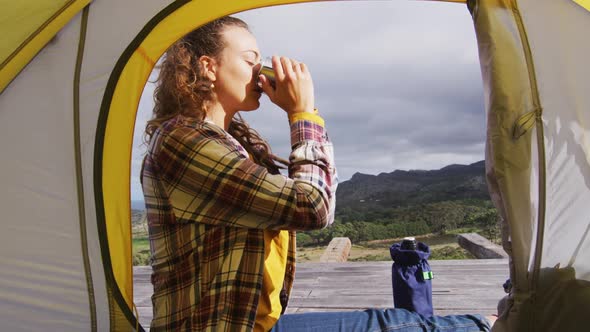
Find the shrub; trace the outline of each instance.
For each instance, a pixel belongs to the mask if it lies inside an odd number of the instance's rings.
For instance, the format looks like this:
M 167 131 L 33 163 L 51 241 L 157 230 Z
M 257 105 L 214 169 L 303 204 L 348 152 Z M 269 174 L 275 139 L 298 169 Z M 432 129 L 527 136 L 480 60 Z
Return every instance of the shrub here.
M 142 250 L 140 251 L 135 253 L 132 260 L 134 266 L 141 266 L 150 265 L 150 251 L 148 250 Z

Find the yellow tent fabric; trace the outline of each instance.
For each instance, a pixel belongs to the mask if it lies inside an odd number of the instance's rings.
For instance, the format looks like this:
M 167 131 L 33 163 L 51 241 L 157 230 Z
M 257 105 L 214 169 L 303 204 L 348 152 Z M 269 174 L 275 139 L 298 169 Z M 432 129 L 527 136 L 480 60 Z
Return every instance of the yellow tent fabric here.
M 92 0 L 61 0 L 11 1 L 5 0 L 0 3 L 2 10 L 0 17 L 0 29 L 3 33 L 3 40 L 0 46 L 0 93 L 10 81 L 39 51 L 52 37 L 84 7 Z
M 581 6 L 590 11 L 590 0 L 573 0 Z
M 113 0 L 40 0 L 36 1 L 0 1 L 0 27 L 7 34 L 0 45 L 0 151 L 4 151 L 0 175 L 0 210 L 6 211 L 0 235 L 0 287 L 0 319 L 7 330 L 103 331 L 142 330 L 132 312 L 133 300 L 129 183 L 132 137 L 137 106 L 144 85 L 156 61 L 173 42 L 196 27 L 218 17 L 253 8 L 308 1 L 287 0 L 203 1 L 128 0 L 124 2 Z M 511 256 L 511 274 L 515 287 L 494 331 L 532 331 L 581 325 L 590 300 L 587 284 L 590 280 L 590 242 L 584 204 L 590 199 L 590 138 L 589 98 L 583 87 L 589 86 L 590 74 L 584 55 L 590 53 L 590 45 L 579 32 L 590 30 L 589 0 L 471 0 L 466 2 L 472 13 L 479 46 L 488 122 L 486 161 L 490 191 L 504 221 L 504 247 Z M 30 209 L 13 209 L 26 202 Z M 555 70 L 554 61 L 559 61 L 560 70 Z

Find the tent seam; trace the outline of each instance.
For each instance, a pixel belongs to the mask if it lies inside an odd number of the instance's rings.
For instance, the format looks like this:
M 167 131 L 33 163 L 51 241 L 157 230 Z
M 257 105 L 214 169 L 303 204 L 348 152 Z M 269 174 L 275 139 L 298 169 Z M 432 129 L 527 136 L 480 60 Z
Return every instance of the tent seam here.
M 89 307 L 91 323 L 91 331 L 97 332 L 97 323 L 96 304 L 92 274 L 89 260 L 86 221 L 84 186 L 83 180 L 82 169 L 80 126 L 80 78 L 85 46 L 85 41 L 86 37 L 89 12 L 89 5 L 83 9 L 80 27 L 80 33 L 76 63 L 74 78 L 74 103 L 73 107 L 74 111 L 73 117 L 74 121 L 74 135 L 75 157 L 78 198 L 78 207 L 80 224 L 81 244 L 89 301 Z

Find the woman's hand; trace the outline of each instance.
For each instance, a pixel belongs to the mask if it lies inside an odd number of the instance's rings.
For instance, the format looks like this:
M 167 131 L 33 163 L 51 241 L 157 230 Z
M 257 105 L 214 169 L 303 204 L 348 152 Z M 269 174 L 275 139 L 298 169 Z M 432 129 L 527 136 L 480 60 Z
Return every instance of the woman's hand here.
M 264 75 L 260 75 L 259 79 L 262 84 L 261 86 L 263 90 L 269 97 L 271 101 L 284 110 L 290 115 L 294 113 L 303 112 L 313 112 L 314 108 L 314 90 L 311 75 L 306 65 L 285 57 L 272 56 L 272 63 L 275 74 L 275 88 L 273 88 L 268 80 Z

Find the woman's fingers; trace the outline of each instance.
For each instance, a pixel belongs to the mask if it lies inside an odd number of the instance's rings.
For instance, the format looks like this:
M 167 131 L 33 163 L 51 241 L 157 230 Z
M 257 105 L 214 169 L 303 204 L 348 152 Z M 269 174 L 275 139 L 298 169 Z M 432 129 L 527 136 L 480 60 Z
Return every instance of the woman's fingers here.
M 291 61 L 293 65 L 292 67 L 296 77 L 299 78 L 303 78 L 304 76 L 302 72 L 301 66 L 302 64 L 295 60 L 293 60 Z
M 261 78 L 262 87 L 273 103 L 284 109 L 288 113 L 292 113 L 308 111 L 312 111 L 314 106 L 314 97 L 313 84 L 310 73 L 305 65 L 295 60 L 284 57 L 279 57 L 273 56 L 272 60 L 275 73 L 275 85 L 274 90 L 266 78 Z
M 276 78 L 281 81 L 285 80 L 285 78 L 293 79 L 308 76 L 309 73 L 307 68 L 304 64 L 292 59 L 286 57 L 282 57 L 272 56 L 272 60 L 273 68 L 275 72 Z
M 281 58 L 280 58 L 276 56 L 272 56 L 272 64 L 276 75 L 276 79 L 280 80 L 280 81 L 284 80 L 285 76 L 285 75 L 281 61 Z
M 309 72 L 307 67 L 303 62 L 302 64 L 301 62 L 300 67 L 302 74 L 306 76 L 306 77 L 309 76 Z
M 260 86 L 263 91 L 271 100 L 275 100 L 275 91 L 267 77 L 263 75 L 259 75 L 259 78 Z
M 292 79 L 296 78 L 293 70 L 293 65 L 290 59 L 286 57 L 281 57 L 280 59 L 283 67 L 284 75 L 285 73 L 285 78 Z

